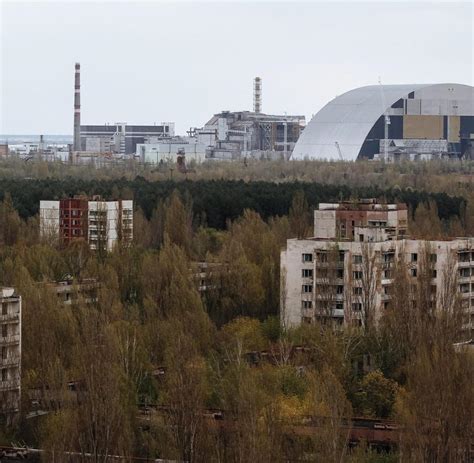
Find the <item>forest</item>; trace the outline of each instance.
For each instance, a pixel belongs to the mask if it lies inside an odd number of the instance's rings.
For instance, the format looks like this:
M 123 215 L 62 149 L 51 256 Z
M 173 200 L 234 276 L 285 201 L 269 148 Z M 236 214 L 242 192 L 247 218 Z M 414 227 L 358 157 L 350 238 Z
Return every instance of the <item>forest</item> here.
M 112 455 L 121 455 L 126 462 L 138 457 L 193 462 L 447 462 L 471 462 L 474 431 L 474 355 L 454 347 L 463 338 L 461 302 L 451 288 L 446 287 L 446 311 L 433 313 L 426 276 L 413 287 L 401 262 L 395 269 L 393 302 L 377 325 L 336 330 L 323 322 L 286 330 L 280 323 L 280 253 L 289 238 L 311 235 L 312 208 L 319 202 L 369 197 L 408 203 L 411 235 L 426 239 L 474 235 L 474 186 L 471 165 L 396 166 L 301 163 L 295 165 L 201 166 L 187 176 L 147 168 L 142 171 L 82 168 L 72 171 L 46 164 L 22 165 L 0 163 L 0 285 L 15 287 L 23 300 L 22 331 L 22 410 L 18 424 L 0 427 L 0 446 L 19 441 L 44 450 L 43 461 L 75 461 L 70 452 L 91 457 L 82 461 L 109 462 Z M 98 194 L 108 198 L 135 199 L 133 245 L 116 247 L 112 252 L 92 252 L 85 242 L 77 241 L 66 247 L 39 237 L 38 205 L 40 199 L 56 199 L 75 194 Z M 351 441 L 351 423 L 389 423 L 397 437 L 393 445 L 374 445 L 361 439 L 356 446 Z M 92 294 L 81 293 L 67 306 L 56 294 L 52 283 L 66 279 L 78 285 L 94 281 Z M 209 265 L 204 287 L 198 262 Z

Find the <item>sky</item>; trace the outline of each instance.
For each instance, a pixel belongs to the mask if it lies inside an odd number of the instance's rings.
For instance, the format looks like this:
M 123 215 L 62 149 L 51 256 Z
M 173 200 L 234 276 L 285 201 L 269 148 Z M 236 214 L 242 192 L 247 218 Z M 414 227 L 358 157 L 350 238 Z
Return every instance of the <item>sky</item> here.
M 358 86 L 377 84 L 379 77 L 384 84 L 453 82 L 473 85 L 474 2 L 355 1 L 257 2 L 109 1 L 96 2 L 88 1 L 27 2 L 0 0 L 0 134 L 72 134 L 73 110 L 74 62 L 81 62 L 81 124 L 98 124 L 118 122 L 145 124 L 175 121 L 177 133 L 183 134 L 191 127 L 201 127 L 214 114 L 223 110 L 253 110 L 253 77 L 262 77 L 263 112 L 270 114 L 296 114 L 306 116 L 307 120 L 335 96 Z

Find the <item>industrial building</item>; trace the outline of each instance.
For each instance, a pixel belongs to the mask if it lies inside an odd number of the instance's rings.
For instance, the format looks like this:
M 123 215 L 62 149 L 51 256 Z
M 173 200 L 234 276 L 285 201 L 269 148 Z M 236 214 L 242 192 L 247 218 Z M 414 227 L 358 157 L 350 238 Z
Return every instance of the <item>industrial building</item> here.
M 314 237 L 307 239 L 288 239 L 286 248 L 281 255 L 281 322 L 286 327 L 298 326 L 302 323 L 312 323 L 318 320 L 338 326 L 363 325 L 370 322 L 377 323 L 383 311 L 390 306 L 395 265 L 402 260 L 407 270 L 411 285 L 416 285 L 417 278 L 422 276 L 422 269 L 428 265 L 431 276 L 430 285 L 434 307 L 439 309 L 446 301 L 445 289 L 449 279 L 456 278 L 448 284 L 455 284 L 466 313 L 464 328 L 472 333 L 474 326 L 474 237 L 434 241 L 410 239 L 407 234 L 407 207 L 403 204 L 381 204 L 372 199 L 363 201 L 331 204 L 320 204 L 314 215 Z M 425 263 L 429 252 L 429 264 Z
M 21 387 L 21 297 L 15 293 L 14 288 L 4 288 L 0 287 L 0 421 L 5 422 L 7 424 L 12 424 L 18 416 L 20 409 Z
M 360 159 L 371 159 L 378 158 L 390 161 L 401 159 L 429 159 L 441 157 L 468 158 L 474 159 L 474 88 L 468 85 L 454 84 L 414 84 L 412 85 L 375 85 L 358 88 L 338 96 L 321 109 L 310 121 L 296 144 L 291 159 L 296 160 L 310 159 L 354 161 Z
M 253 111 L 223 111 L 214 115 L 202 128 L 191 128 L 188 132 L 188 140 L 194 140 L 195 145 L 187 150 L 195 149 L 199 154 L 203 150 L 206 160 L 232 160 L 249 157 L 259 159 L 288 159 L 305 125 L 305 116 L 269 115 L 262 113 L 262 80 L 259 76 L 254 79 L 253 94 Z
M 141 143 L 136 145 L 136 155 L 140 162 L 153 164 L 166 163 L 174 164 L 178 162 L 178 157 L 184 155 L 187 162 L 192 161 L 199 163 L 205 160 L 207 146 L 202 143 L 198 142 L 197 137 L 184 137 L 176 136 L 172 138 L 160 140 L 154 143 Z
M 96 125 L 81 125 L 81 96 L 80 73 L 80 63 L 75 63 L 75 70 L 74 93 L 74 130 L 72 150 L 75 154 L 72 159 L 73 162 L 82 158 L 78 153 L 84 152 L 89 153 L 93 153 L 98 156 L 103 155 L 115 155 L 128 156 L 136 154 L 136 144 L 150 143 L 154 143 L 158 140 L 174 137 L 174 123 L 165 123 L 149 125 L 132 125 L 122 122 L 112 124 Z
M 81 239 L 87 241 L 92 250 L 112 250 L 117 243 L 125 245 L 132 242 L 133 236 L 133 200 L 104 201 L 99 197 L 90 198 L 78 196 L 73 198 L 64 199 L 57 201 L 40 201 L 40 234 L 43 239 L 50 240 L 58 240 L 61 245 L 65 246 L 75 240 Z
M 288 159 L 304 127 L 305 121 L 305 116 L 269 115 L 255 112 L 245 111 L 236 112 L 224 111 L 215 115 L 200 129 L 196 130 L 191 134 L 197 137 L 198 143 L 207 146 L 206 153 L 206 159 L 238 159 L 242 157 L 248 157 L 259 158 L 264 157 Z
M 162 139 L 169 139 L 174 136 L 174 123 L 163 123 L 156 125 L 129 125 L 125 123 L 114 123 L 116 124 L 94 125 L 80 125 L 80 151 L 126 155 L 132 155 L 136 153 L 137 149 L 137 144 L 152 143 Z

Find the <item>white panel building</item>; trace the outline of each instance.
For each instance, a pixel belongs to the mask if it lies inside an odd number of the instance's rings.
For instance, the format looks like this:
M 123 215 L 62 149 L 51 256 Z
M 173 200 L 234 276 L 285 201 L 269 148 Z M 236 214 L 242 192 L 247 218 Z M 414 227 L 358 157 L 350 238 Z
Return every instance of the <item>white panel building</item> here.
M 10 425 L 17 417 L 20 410 L 21 384 L 21 297 L 15 294 L 14 288 L 0 288 L 0 419 Z
M 395 265 L 401 258 L 414 285 L 423 267 L 423 261 L 429 253 L 429 267 L 432 278 L 430 282 L 435 307 L 442 301 L 448 280 L 454 278 L 456 287 L 466 313 L 465 330 L 474 330 L 474 237 L 437 241 L 406 239 L 406 209 L 397 205 L 385 205 L 378 211 L 374 209 L 383 205 L 373 204 L 374 210 L 362 215 L 356 203 L 352 209 L 344 205 L 343 214 L 338 214 L 339 205 L 320 205 L 320 210 L 315 211 L 315 237 L 308 239 L 288 239 L 286 248 L 281 254 L 281 322 L 286 327 L 292 327 L 318 320 L 331 321 L 335 326 L 358 325 L 366 323 L 367 304 L 371 304 L 374 324 L 390 304 Z

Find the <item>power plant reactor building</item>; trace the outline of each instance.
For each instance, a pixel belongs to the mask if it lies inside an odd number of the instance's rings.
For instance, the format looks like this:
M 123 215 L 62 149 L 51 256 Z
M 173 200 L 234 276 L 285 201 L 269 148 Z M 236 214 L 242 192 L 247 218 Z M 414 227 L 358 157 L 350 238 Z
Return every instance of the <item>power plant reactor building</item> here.
M 291 157 L 292 160 L 314 159 L 354 161 L 360 159 L 384 158 L 389 161 L 399 159 L 428 159 L 445 156 L 474 159 L 474 88 L 467 85 L 446 83 L 442 84 L 383 85 L 368 86 L 354 89 L 339 96 L 324 106 L 309 122 L 296 144 Z

